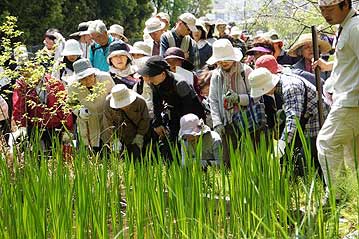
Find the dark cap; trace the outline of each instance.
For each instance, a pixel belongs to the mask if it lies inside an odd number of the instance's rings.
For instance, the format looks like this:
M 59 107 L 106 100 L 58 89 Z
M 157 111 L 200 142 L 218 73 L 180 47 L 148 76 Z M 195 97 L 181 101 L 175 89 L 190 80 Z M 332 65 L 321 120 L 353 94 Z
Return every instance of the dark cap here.
M 124 42 L 120 40 L 115 40 L 117 41 L 113 41 L 109 46 L 109 54 L 110 54 L 115 51 L 124 51 L 129 52 L 130 50 L 129 46 Z
M 164 54 L 164 58 L 167 60 L 168 59 L 174 58 L 178 59 L 185 60 L 185 55 L 182 49 L 177 47 L 171 47 L 167 49 Z
M 166 60 L 171 59 L 179 59 L 183 61 L 182 66 L 185 69 L 191 71 L 194 69 L 194 65 L 192 63 L 185 59 L 185 55 L 182 49 L 177 47 L 169 47 L 164 54 L 164 56 Z
M 161 74 L 162 72 L 170 69 L 170 67 L 164 58 L 156 55 L 151 57 L 146 61 L 144 66 L 137 71 L 140 75 L 144 76 L 148 76 L 152 77 Z

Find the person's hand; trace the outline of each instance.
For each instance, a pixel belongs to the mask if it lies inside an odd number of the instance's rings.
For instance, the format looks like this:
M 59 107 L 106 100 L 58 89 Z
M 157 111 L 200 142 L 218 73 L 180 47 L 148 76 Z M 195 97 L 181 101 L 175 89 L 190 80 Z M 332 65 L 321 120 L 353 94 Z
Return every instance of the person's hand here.
M 333 102 L 333 97 L 332 93 L 330 93 L 324 89 L 323 88 L 323 93 L 325 97 L 326 101 L 326 103 L 330 106 L 332 106 Z
M 22 139 L 22 140 L 26 138 L 27 134 L 27 128 L 25 127 L 21 127 L 19 128 L 15 131 L 16 132 L 11 133 L 8 141 L 8 145 L 10 146 L 10 150 L 11 152 L 13 148 L 16 143 L 16 142 L 18 139 Z
M 162 138 L 166 136 L 166 134 L 167 136 L 169 132 L 166 130 L 164 126 L 160 126 L 156 128 L 154 128 L 154 130 L 159 137 Z
M 121 144 L 120 140 L 119 140 L 115 142 L 113 142 L 112 147 L 112 151 L 116 152 L 120 152 L 122 149 L 122 142 Z
M 317 66 L 318 66 L 322 72 L 329 71 L 331 71 L 333 66 L 333 63 L 332 62 L 328 62 L 320 58 L 316 61 L 315 62 L 313 58 L 312 61 L 312 68 L 314 71 Z
M 87 120 L 85 121 L 89 120 L 91 114 L 88 109 L 89 108 L 84 108 L 84 107 L 80 109 L 79 112 L 79 118 L 83 120 Z
M 284 140 L 279 140 L 277 146 L 277 152 L 278 158 L 282 158 L 285 153 L 286 143 Z
M 72 133 L 70 132 L 64 132 L 62 137 L 62 141 L 64 144 L 71 143 L 73 139 L 74 138 Z
M 240 98 L 238 94 L 235 92 L 231 90 L 230 90 L 225 94 L 224 98 L 227 102 L 232 104 L 236 104 L 240 102 Z
M 133 139 L 132 144 L 133 144 L 137 145 L 140 150 L 142 150 L 144 142 L 144 136 L 139 134 L 136 134 L 135 138 Z
M 220 125 L 215 126 L 214 131 L 218 133 L 220 136 L 224 135 L 225 131 L 225 129 L 223 125 L 222 124 L 218 124 Z

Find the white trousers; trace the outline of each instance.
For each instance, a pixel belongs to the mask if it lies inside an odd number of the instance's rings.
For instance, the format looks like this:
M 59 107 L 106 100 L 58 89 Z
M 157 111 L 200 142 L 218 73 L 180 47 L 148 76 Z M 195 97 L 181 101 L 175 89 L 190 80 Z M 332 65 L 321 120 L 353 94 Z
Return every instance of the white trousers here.
M 329 185 L 328 176 L 329 173 L 331 181 L 334 187 L 338 184 L 338 177 L 341 171 L 344 169 L 345 165 L 354 172 L 355 168 L 355 159 L 359 161 L 359 107 L 355 107 L 351 108 L 347 107 L 333 107 L 330 111 L 321 129 L 317 138 L 317 143 L 318 157 L 327 185 Z

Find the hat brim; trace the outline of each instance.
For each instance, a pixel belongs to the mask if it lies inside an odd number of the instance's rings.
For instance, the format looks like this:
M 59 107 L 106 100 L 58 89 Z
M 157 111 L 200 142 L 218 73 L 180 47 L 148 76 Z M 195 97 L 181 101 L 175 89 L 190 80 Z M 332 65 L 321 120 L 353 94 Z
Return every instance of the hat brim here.
M 191 25 L 187 24 L 187 25 L 191 32 L 197 32 L 198 30 L 196 26 L 197 25 Z
M 253 88 L 252 86 L 251 90 L 250 95 L 251 93 L 251 97 L 256 98 L 260 97 L 266 94 L 270 91 L 278 84 L 279 80 L 279 76 L 272 74 L 272 81 L 268 84 L 265 86 L 261 88 Z
M 144 33 L 147 34 L 148 34 L 159 31 L 159 30 L 163 30 L 164 29 L 166 25 L 165 23 L 161 21 L 160 26 L 157 28 L 156 28 L 149 30 L 146 28 L 144 29 Z
M 86 35 L 90 35 L 90 32 L 88 31 L 79 31 L 74 33 L 73 33 L 69 35 L 70 37 L 81 36 Z
M 255 52 L 272 53 L 272 51 L 271 50 L 264 47 L 254 47 L 250 49 L 246 52 L 246 55 L 254 55 Z
M 107 58 L 107 63 L 110 64 L 110 59 L 115 56 L 119 55 L 123 55 L 127 56 L 132 62 L 133 58 L 132 55 L 128 52 L 124 50 L 119 50 L 115 51 L 111 52 L 111 53 Z
M 94 68 L 90 68 L 86 69 L 87 70 L 80 72 L 82 73 L 75 74 L 76 81 L 77 80 L 79 81 L 88 76 L 96 73 L 97 70 Z
M 151 56 L 151 54 L 145 52 L 145 51 L 138 49 L 136 49 L 132 48 L 129 53 L 132 54 L 141 54 L 147 56 Z
M 137 73 L 141 75 L 142 76 L 147 76 L 152 77 L 156 76 L 160 74 L 164 71 L 166 70 L 164 69 L 156 68 L 152 68 L 146 65 L 143 66 L 143 67 L 137 70 Z
M 116 34 L 122 37 L 123 39 L 123 41 L 128 42 L 128 39 L 124 34 L 120 33 L 110 30 L 107 32 L 110 34 Z
M 184 135 L 200 136 L 202 134 L 204 134 L 212 130 L 207 125 L 203 125 L 198 127 L 198 131 L 194 131 L 193 129 L 189 129 L 185 130 L 180 129 L 179 134 L 179 138 L 182 139 Z
M 242 60 L 243 56 L 243 54 L 239 48 L 234 48 L 235 55 L 234 53 L 234 55 L 220 58 L 218 58 L 212 55 L 206 62 L 207 64 L 212 65 L 213 65 L 220 61 L 236 61 L 238 62 Z
M 184 58 L 179 56 L 174 55 L 170 55 L 166 57 L 165 56 L 165 60 L 172 59 L 178 59 L 183 61 L 182 66 L 185 69 L 190 71 L 194 70 L 195 67 L 194 67 L 193 63 L 192 63 Z
M 83 54 L 81 50 L 79 51 L 68 51 L 64 50 L 61 52 L 61 56 L 71 56 L 69 55 L 81 56 Z
M 306 39 L 306 40 L 299 42 L 296 43 L 289 49 L 287 54 L 292 57 L 299 57 L 297 54 L 296 50 L 303 46 L 307 43 L 312 43 L 312 39 Z M 328 53 L 331 49 L 331 45 L 327 42 L 323 40 L 319 39 L 318 40 L 318 45 L 320 53 Z
M 135 92 L 131 90 L 127 90 L 129 91 L 129 97 L 121 100 L 120 101 L 116 101 L 110 94 L 110 107 L 116 109 L 117 109 L 125 107 L 129 105 L 135 101 L 137 96 Z

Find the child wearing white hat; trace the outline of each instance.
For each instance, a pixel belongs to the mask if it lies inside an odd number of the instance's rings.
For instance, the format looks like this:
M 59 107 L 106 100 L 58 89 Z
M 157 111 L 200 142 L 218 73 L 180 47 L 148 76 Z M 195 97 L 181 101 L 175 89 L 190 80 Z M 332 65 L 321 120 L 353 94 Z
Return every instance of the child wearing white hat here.
M 220 158 L 222 141 L 220 135 L 216 132 L 211 130 L 208 126 L 204 124 L 203 120 L 200 120 L 197 115 L 189 113 L 181 117 L 180 122 L 180 126 L 179 137 L 181 141 L 181 145 L 182 165 L 185 165 L 186 161 L 186 158 L 195 159 L 196 155 L 196 151 L 197 147 L 201 147 L 201 151 L 200 158 L 202 166 L 205 167 L 209 165 L 220 165 Z

